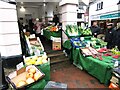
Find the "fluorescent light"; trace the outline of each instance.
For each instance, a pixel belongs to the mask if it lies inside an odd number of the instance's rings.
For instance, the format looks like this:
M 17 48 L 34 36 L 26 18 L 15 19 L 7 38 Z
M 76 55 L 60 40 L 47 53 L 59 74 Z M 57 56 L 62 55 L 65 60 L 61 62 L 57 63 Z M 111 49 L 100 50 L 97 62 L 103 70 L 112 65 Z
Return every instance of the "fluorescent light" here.
M 25 12 L 25 9 L 22 5 L 20 9 L 21 12 Z

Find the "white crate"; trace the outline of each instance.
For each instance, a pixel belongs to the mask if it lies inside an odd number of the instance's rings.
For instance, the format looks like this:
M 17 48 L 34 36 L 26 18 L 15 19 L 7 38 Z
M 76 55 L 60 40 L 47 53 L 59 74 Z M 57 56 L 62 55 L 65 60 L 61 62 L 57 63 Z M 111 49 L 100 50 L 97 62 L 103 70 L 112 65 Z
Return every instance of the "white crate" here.
M 18 45 L 4 46 L 0 46 L 1 57 L 2 56 L 11 56 L 18 55 L 22 54 L 21 49 L 21 45 L 18 44 Z
M 17 21 L 17 14 L 16 10 L 12 9 L 0 9 L 0 14 L 1 12 L 0 17 L 0 22 L 3 21 Z
M 9 34 L 1 35 L 0 33 L 0 45 L 7 45 L 16 44 L 20 44 L 20 39 L 19 34 Z
M 51 40 L 55 42 L 61 42 L 61 38 L 51 36 Z
M 11 33 L 19 33 L 18 24 L 17 22 L 0 22 L 0 34 Z

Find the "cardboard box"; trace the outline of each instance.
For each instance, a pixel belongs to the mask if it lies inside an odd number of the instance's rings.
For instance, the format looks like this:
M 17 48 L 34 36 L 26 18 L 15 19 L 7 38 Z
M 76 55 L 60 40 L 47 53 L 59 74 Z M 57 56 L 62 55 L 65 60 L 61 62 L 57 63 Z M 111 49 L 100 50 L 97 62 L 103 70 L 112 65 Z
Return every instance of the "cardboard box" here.
M 26 82 L 26 76 L 28 72 L 27 72 L 30 68 L 34 68 L 38 74 L 39 73 L 41 75 L 37 81 L 42 78 L 46 75 L 39 70 L 33 65 L 31 65 L 26 67 L 19 69 L 21 70 L 15 71 L 13 72 L 8 75 L 7 78 L 8 83 L 10 83 L 14 89 L 23 88 L 28 85 L 32 84 L 32 83 L 37 82 L 35 81 L 33 82 L 29 84 L 27 83 L 24 85 L 19 87 L 17 86 L 20 81 L 22 80 Z
M 61 50 L 61 42 L 52 42 L 52 49 L 55 50 Z

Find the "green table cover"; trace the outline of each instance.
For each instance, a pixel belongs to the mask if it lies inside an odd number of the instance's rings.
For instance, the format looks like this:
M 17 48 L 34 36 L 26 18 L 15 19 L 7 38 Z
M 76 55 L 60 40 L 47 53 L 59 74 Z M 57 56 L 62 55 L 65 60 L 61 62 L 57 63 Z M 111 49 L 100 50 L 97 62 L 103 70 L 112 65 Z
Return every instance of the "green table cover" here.
M 47 30 L 43 30 L 43 34 L 46 38 L 50 40 L 51 38 L 51 36 L 56 37 L 61 37 L 61 31 L 60 30 L 56 32 L 54 32 Z
M 45 75 L 44 79 L 47 81 L 51 80 L 50 79 L 50 59 L 47 63 L 39 65 L 37 65 L 38 69 L 40 69 Z
M 100 82 L 106 84 L 106 86 L 109 82 L 112 76 L 112 69 L 114 65 L 111 61 L 112 59 L 112 57 L 107 57 L 103 56 L 103 61 L 100 61 L 99 59 L 91 57 L 84 57 L 81 53 L 80 49 L 78 48 L 79 49 L 75 48 L 72 48 L 72 47 L 69 40 L 67 40 L 63 45 L 65 48 L 70 49 L 71 47 L 71 52 L 70 56 L 71 55 L 70 57 L 72 58 L 73 62 L 77 67 L 82 66 L 82 68 L 88 72 L 88 73 L 97 78 Z

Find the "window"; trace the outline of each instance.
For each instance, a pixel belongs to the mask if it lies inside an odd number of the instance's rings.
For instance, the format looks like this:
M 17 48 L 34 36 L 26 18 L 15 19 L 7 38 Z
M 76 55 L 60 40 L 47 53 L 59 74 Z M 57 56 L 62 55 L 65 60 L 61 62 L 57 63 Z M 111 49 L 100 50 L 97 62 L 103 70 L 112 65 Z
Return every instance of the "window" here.
M 77 18 L 80 19 L 82 18 L 82 13 L 77 13 Z
M 97 4 L 97 11 L 103 9 L 103 2 L 101 2 Z

